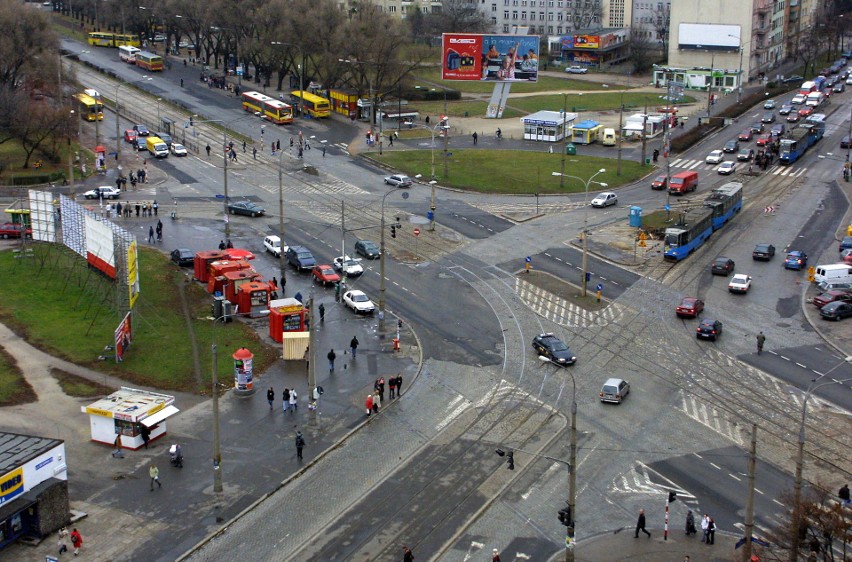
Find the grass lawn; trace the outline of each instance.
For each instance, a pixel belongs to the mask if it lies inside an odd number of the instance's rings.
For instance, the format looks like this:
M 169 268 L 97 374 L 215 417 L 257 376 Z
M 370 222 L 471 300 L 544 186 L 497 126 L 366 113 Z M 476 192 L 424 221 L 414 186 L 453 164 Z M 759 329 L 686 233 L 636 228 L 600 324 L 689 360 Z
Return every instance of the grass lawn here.
M 36 150 L 30 158 L 28 169 L 22 167 L 26 159 L 26 154 L 19 140 L 14 138 L 0 145 L 0 183 L 9 184 L 12 177 L 44 176 L 56 173 L 67 174 L 68 152 L 68 145 L 64 142 L 59 143 L 60 158 L 59 162 L 54 163 L 47 159 L 40 150 Z M 80 165 L 74 165 L 74 171 L 75 179 L 79 181 L 81 177 Z M 89 163 L 94 160 L 93 155 L 90 151 L 85 150 Z M 70 148 L 75 151 L 80 151 L 80 146 L 75 143 Z M 38 168 L 33 167 L 37 161 L 42 161 L 42 167 Z
M 443 179 L 443 162 L 441 150 L 435 150 L 435 170 L 441 185 L 483 193 L 524 194 L 550 194 L 583 192 L 585 188 L 582 182 L 566 176 L 564 188 L 560 188 L 560 177 L 554 177 L 551 173 L 561 171 L 562 159 L 560 153 L 461 149 L 454 149 L 449 160 L 449 176 Z M 585 179 L 590 177 L 602 168 L 608 170 L 594 180 L 606 183 L 612 188 L 636 181 L 650 169 L 635 162 L 622 160 L 622 176 L 616 175 L 616 163 L 614 159 L 586 156 L 566 156 L 565 173 Z M 388 152 L 381 156 L 374 154 L 370 156 L 412 177 L 419 174 L 428 179 L 431 175 L 432 150 L 404 150 Z M 589 191 L 602 191 L 604 187 L 591 183 Z
M 214 326 L 209 319 L 211 298 L 198 283 L 191 281 L 161 253 L 152 249 L 140 248 L 140 294 L 133 316 L 134 340 L 122 364 L 116 364 L 104 346 L 113 345 L 114 331 L 120 319 L 114 308 L 115 287 L 111 281 L 87 268 L 83 259 L 61 246 L 34 243 L 35 257 L 27 260 L 16 259 L 11 251 L 0 252 L 0 268 L 5 272 L 0 278 L 0 319 L 35 346 L 80 365 L 119 377 L 133 384 L 146 385 L 165 390 L 206 391 L 210 378 L 211 360 L 210 349 Z M 261 342 L 255 332 L 240 321 L 215 326 L 219 355 L 219 374 L 225 382 L 231 369 L 230 354 L 241 346 L 249 347 L 255 355 L 255 372 L 260 373 L 277 358 L 277 350 Z M 200 378 L 196 375 L 188 324 L 192 327 L 198 345 Z M 189 319 L 182 312 L 180 291 L 185 291 Z M 101 353 L 109 357 L 104 361 L 97 360 Z
M 604 90 L 602 83 L 585 80 L 579 80 L 571 78 L 566 74 L 565 78 L 559 78 L 548 76 L 539 76 L 537 82 L 524 82 L 512 83 L 511 88 L 512 93 L 528 93 L 561 90 L 578 90 L 583 91 Z M 441 79 L 441 71 L 439 67 L 427 67 L 419 69 L 414 73 L 415 81 L 420 77 L 423 81 L 421 86 L 427 89 L 434 88 L 433 84 L 440 84 L 450 90 L 457 90 L 465 94 L 488 94 L 493 91 L 495 82 L 481 81 L 445 81 Z M 608 84 L 608 88 L 617 90 L 626 89 L 624 85 Z
M 22 373 L 13 358 L 0 347 L 0 406 L 8 406 L 32 402 L 36 400 L 36 395 L 32 388 L 23 378 Z

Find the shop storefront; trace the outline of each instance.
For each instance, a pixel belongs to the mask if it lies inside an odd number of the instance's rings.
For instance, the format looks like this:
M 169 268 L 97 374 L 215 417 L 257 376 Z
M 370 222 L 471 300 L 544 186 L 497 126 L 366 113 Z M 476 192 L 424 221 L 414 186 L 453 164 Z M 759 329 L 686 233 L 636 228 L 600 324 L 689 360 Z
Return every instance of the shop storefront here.
M 174 396 L 123 387 L 120 390 L 90 405 L 81 407 L 81 411 L 90 416 L 91 440 L 113 446 L 117 435 L 121 435 L 122 448 L 135 450 L 144 445 L 143 433 L 147 431 L 152 441 L 166 434 L 166 419 L 180 411 L 173 406 Z

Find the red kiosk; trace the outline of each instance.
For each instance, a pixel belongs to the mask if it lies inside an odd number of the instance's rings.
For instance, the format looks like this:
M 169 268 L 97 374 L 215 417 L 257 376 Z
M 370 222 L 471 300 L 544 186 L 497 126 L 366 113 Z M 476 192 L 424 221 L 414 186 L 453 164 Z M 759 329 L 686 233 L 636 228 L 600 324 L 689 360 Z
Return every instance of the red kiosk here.
M 226 272 L 222 277 L 224 278 L 224 295 L 231 303 L 236 303 L 239 289 L 242 284 L 254 281 L 262 282 L 262 276 L 251 268 L 247 269 Z
M 222 293 L 225 281 L 225 273 L 244 270 L 251 269 L 251 265 L 245 261 L 235 261 L 224 260 L 220 261 L 215 261 L 210 263 L 208 272 L 207 287 L 208 292 L 212 294 L 216 292 Z
M 201 252 L 196 252 L 194 260 L 194 278 L 200 282 L 205 283 L 208 281 L 209 271 L 209 265 L 213 262 L 221 260 L 225 258 L 225 254 L 220 251 L 205 251 Z
M 302 303 L 294 298 L 283 298 L 274 300 L 269 302 L 270 315 L 269 328 L 269 335 L 276 343 L 283 343 L 283 332 L 303 332 L 307 329 L 305 319 L 306 310 Z
M 270 288 L 268 283 L 260 281 L 250 281 L 241 284 L 236 292 L 238 311 L 243 314 L 247 313 L 252 318 L 264 316 L 268 308 Z

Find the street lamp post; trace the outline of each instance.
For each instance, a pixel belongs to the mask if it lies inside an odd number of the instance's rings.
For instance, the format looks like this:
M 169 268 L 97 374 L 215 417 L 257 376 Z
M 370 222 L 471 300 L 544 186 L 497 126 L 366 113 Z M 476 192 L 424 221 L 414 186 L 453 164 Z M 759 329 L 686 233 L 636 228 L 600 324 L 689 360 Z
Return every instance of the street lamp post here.
M 587 294 L 588 271 L 587 266 L 588 251 L 587 244 L 588 205 L 589 185 L 592 183 L 597 183 L 605 188 L 608 187 L 608 183 L 598 182 L 593 182 L 594 178 L 599 175 L 607 171 L 604 169 L 600 169 L 587 180 L 583 180 L 582 178 L 553 171 L 552 175 L 559 175 L 563 177 L 568 177 L 584 183 L 585 192 L 584 207 L 584 213 L 582 237 L 582 268 L 581 291 L 581 296 L 586 298 Z
M 804 395 L 801 418 L 799 426 L 795 473 L 792 536 L 792 544 L 789 558 L 789 562 L 797 562 L 800 544 L 799 531 L 801 519 L 801 496 L 803 480 L 803 470 L 805 435 L 805 426 L 808 402 L 812 395 L 817 389 L 834 384 L 841 384 L 852 381 L 852 377 L 840 380 L 831 379 L 824 382 L 819 381 L 840 367 L 852 362 L 852 356 L 846 356 L 842 361 L 823 374 L 812 380 Z
M 711 53 L 710 81 L 708 87 L 707 119 L 711 118 L 710 117 L 710 111 L 711 107 L 712 97 L 713 84 L 715 79 L 713 70 L 715 63 L 715 53 Z
M 430 131 L 431 137 L 431 175 L 429 183 L 431 188 L 431 197 L 430 206 L 431 214 L 429 220 L 429 230 L 434 232 L 435 228 L 436 200 L 436 187 L 437 181 L 435 173 L 435 131 L 439 128 L 443 128 L 446 136 L 446 127 L 441 123 L 444 121 L 439 121 L 433 128 L 426 125 L 422 125 L 417 123 L 412 123 L 410 124 Z

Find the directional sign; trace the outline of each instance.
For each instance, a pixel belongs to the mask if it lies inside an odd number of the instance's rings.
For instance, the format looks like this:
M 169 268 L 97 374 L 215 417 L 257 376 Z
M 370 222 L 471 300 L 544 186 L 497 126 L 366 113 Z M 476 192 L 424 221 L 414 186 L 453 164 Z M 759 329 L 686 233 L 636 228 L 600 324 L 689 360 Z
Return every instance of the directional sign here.
M 414 231 L 413 230 L 415 236 L 419 236 L 420 232 L 420 230 L 419 228 L 415 228 Z

